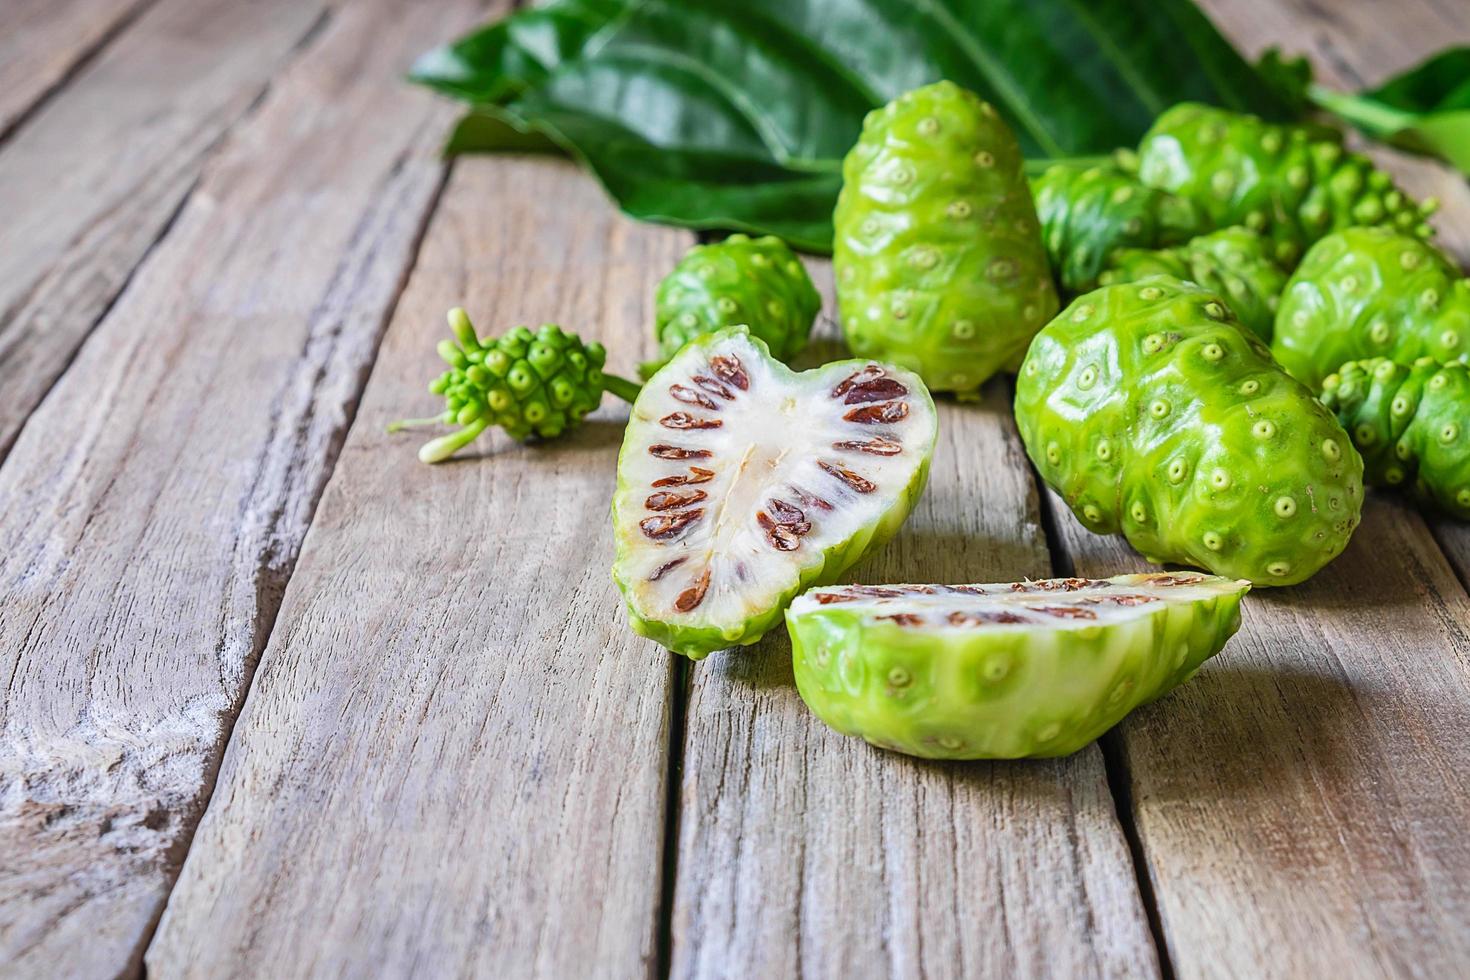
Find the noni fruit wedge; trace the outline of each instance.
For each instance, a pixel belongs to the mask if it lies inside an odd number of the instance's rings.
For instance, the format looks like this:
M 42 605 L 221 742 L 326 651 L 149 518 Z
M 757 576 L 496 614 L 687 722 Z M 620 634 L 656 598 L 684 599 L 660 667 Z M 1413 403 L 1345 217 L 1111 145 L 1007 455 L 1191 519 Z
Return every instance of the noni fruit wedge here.
M 1163 572 L 1094 580 L 1073 578 L 986 585 L 850 585 L 813 590 L 799 597 L 787 611 L 796 683 L 802 698 L 816 715 L 842 734 L 859 736 L 880 747 L 928 758 L 965 759 L 1061 756 L 1084 747 L 1140 705 L 1156 699 L 1186 680 L 1236 632 L 1249 583 L 1195 573 Z
M 1361 515 L 1363 464 L 1338 422 L 1305 387 L 1276 366 L 1263 342 L 1239 325 L 1222 299 L 1200 287 L 1163 276 L 1106 287 L 1079 297 L 1036 337 L 1018 378 L 1015 412 L 1020 434 L 1043 479 L 1061 495 L 1086 528 L 1098 533 L 1121 532 L 1149 561 L 1186 564 L 1263 585 L 1289 585 L 1306 579 L 1343 550 Z
M 908 93 L 866 117 L 860 139 L 843 160 L 843 187 L 835 211 L 834 273 L 844 335 L 853 353 L 914 369 L 933 390 L 971 392 L 997 371 L 1018 361 L 1033 334 L 1055 311 L 1058 304 L 1015 136 L 987 102 L 951 82 L 939 82 Z
M 1165 275 L 1195 283 L 1217 293 L 1225 299 L 1241 323 L 1263 340 L 1270 342 L 1277 305 L 1288 278 L 1287 274 L 1272 257 L 1271 241 L 1241 225 L 1197 237 L 1178 247 L 1157 250 L 1121 249 L 1112 254 L 1098 280 L 1103 285 L 1135 281 L 1155 275 Z
M 693 340 L 648 381 L 633 407 L 620 456 L 613 512 L 617 552 L 612 574 L 626 597 L 632 629 L 696 660 L 717 649 L 752 643 L 779 621 L 784 608 L 800 590 L 830 582 L 898 529 L 924 487 L 937 431 L 935 408 L 922 380 L 910 371 L 866 360 L 840 361 L 797 374 L 770 355 L 765 345 L 742 328 L 731 328 Z
M 1424 219 L 1436 208 L 1434 200 L 1417 205 L 1363 155 L 1345 150 L 1340 131 L 1322 126 L 1272 124 L 1254 116 L 1195 103 L 1181 103 L 1162 113 L 1142 140 L 1138 152 L 1138 176 L 1144 183 L 1186 196 L 1203 208 L 1216 228 L 1240 224 L 1268 235 L 1275 244 L 1275 259 L 1290 268 L 1307 246 L 1329 233 L 1349 226 L 1386 226 L 1427 239 L 1433 232 Z
M 1115 251 L 1126 248 L 1153 249 L 1182 243 L 1211 227 L 1202 211 L 1190 200 L 1144 184 L 1115 165 L 1086 166 L 1058 162 L 1030 181 L 1049 262 L 1065 293 L 1073 294 L 1094 288 L 1105 263 Z
M 1346 361 L 1382 356 L 1406 365 L 1426 356 L 1440 363 L 1470 363 L 1470 283 L 1441 251 L 1415 238 L 1384 229 L 1354 228 L 1328 236 L 1313 246 L 1287 284 L 1278 309 L 1272 346 L 1275 358 L 1293 375 L 1314 388 Z
M 805 347 L 822 300 L 801 261 L 783 241 L 773 236 L 756 238 L 736 233 L 721 242 L 693 247 L 661 282 L 657 290 L 655 311 L 660 357 L 641 366 L 640 371 L 646 379 L 690 340 L 729 326 L 746 324 L 753 336 L 763 341 L 777 358 L 788 362 Z
M 1334 411 L 1365 460 L 1365 479 L 1373 485 L 1406 488 L 1418 499 L 1434 505 L 1460 520 L 1470 520 L 1470 368 L 1462 364 L 1440 365 L 1425 357 L 1408 366 L 1378 358 L 1348 363 L 1325 379 L 1322 394 L 1324 405 Z
M 637 396 L 638 384 L 603 372 L 606 354 L 601 344 L 589 343 L 551 323 L 533 331 L 523 325 L 494 340 L 480 340 L 463 308 L 450 310 L 447 318 L 457 341 L 441 340 L 437 352 L 451 367 L 429 385 L 430 392 L 445 397 L 446 410 L 438 416 L 394 422 L 388 431 L 433 424 L 460 425 L 457 431 L 427 442 L 418 454 L 425 463 L 441 462 L 476 439 L 485 430 L 497 425 L 518 440 L 555 438 L 578 425 L 586 414 L 598 406 L 605 391 L 630 402 Z

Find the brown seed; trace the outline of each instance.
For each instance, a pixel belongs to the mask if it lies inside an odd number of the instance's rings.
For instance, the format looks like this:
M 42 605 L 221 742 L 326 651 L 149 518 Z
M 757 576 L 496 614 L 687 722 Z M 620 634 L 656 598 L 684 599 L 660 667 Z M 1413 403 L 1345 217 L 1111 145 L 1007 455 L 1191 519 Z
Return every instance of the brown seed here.
M 1080 619 L 1093 620 L 1097 618 L 1096 611 L 1080 606 L 1027 606 L 1032 611 L 1045 614 L 1058 618 Z
M 726 387 L 714 379 L 703 375 L 695 375 L 692 380 L 698 387 L 711 394 L 716 395 L 726 400 L 734 400 L 734 394 Z
M 1134 606 L 1148 603 L 1158 601 L 1158 597 L 1136 594 L 1109 596 L 1104 600 L 1120 606 Z
M 923 625 L 923 619 L 915 614 L 905 613 L 897 613 L 895 614 L 878 616 L 877 619 L 893 621 L 898 625 L 908 627 L 919 626 Z
M 845 394 L 844 403 L 850 405 L 883 401 L 905 396 L 909 391 L 906 387 L 894 379 L 883 377 L 854 386 Z
M 722 381 L 741 390 L 748 390 L 749 384 L 749 377 L 738 358 L 733 355 L 722 355 L 711 359 L 710 366 L 713 374 Z
M 819 467 L 848 485 L 852 489 L 859 493 L 871 493 L 877 489 L 876 485 L 863 477 L 840 465 L 824 461 L 818 461 Z
M 853 387 L 885 377 L 885 371 L 878 365 L 870 363 L 835 386 L 831 393 L 833 398 L 843 398 Z
M 818 603 L 823 605 L 849 602 L 856 601 L 859 596 L 844 593 L 832 592 L 824 593 L 813 593 L 813 597 Z
M 763 510 L 756 514 L 757 521 L 764 531 L 768 542 L 778 550 L 787 552 L 795 550 L 800 547 L 801 537 L 810 528 L 810 524 L 794 525 L 774 522 Z M 797 530 L 802 527 L 806 530 Z
M 973 612 L 956 611 L 949 614 L 948 621 L 953 625 L 982 625 L 987 623 L 1002 624 L 1018 624 L 1027 622 L 1024 618 L 1012 612 L 1002 611 L 981 610 Z
M 667 540 L 677 535 L 702 517 L 705 511 L 702 507 L 670 514 L 663 514 L 645 518 L 638 523 L 646 537 L 656 540 Z
M 670 394 L 676 399 L 687 404 L 692 404 L 713 411 L 718 409 L 716 403 L 705 394 L 680 384 L 675 384 L 669 387 Z
M 708 482 L 715 476 L 714 471 L 698 467 L 691 466 L 689 475 L 676 475 L 663 478 L 652 482 L 651 486 L 655 488 L 693 484 L 699 484 Z
M 721 427 L 724 423 L 720 420 L 705 419 L 683 412 L 675 412 L 667 415 L 660 419 L 660 424 L 668 428 L 685 430 L 694 429 L 711 429 Z
M 909 408 L 906 402 L 891 401 L 878 404 L 866 405 L 848 411 L 843 417 L 847 421 L 864 424 L 894 423 L 906 418 L 909 412 Z
M 1107 581 L 1073 577 L 1061 579 L 1030 581 L 1023 583 L 1012 583 L 1010 587 L 1012 591 L 1025 593 L 1036 592 L 1049 592 L 1062 591 L 1069 592 L 1085 589 L 1107 588 L 1111 586 Z
M 1151 574 L 1145 578 L 1146 583 L 1163 586 L 1196 584 L 1205 580 L 1206 576 L 1198 574 L 1182 575 L 1177 576 L 1166 573 Z
M 657 569 L 649 577 L 648 581 L 653 582 L 659 581 L 667 572 L 683 563 L 687 560 L 687 556 L 683 556 L 672 560 L 664 564 Z
M 833 510 L 833 505 L 824 499 L 798 487 L 792 486 L 788 489 L 790 489 L 804 505 L 822 510 L 829 511 Z
M 661 491 L 650 495 L 645 502 L 647 509 L 655 511 L 664 511 L 687 506 L 702 501 L 707 498 L 706 492 L 696 489 L 681 492 Z
M 694 581 L 691 587 L 681 592 L 674 602 L 675 609 L 680 612 L 689 612 L 696 608 L 703 600 L 707 591 L 710 580 L 710 571 L 707 567 Z
M 878 437 L 865 441 L 852 440 L 834 443 L 832 447 L 841 450 L 856 451 L 879 456 L 894 456 L 902 453 L 902 445 L 896 441 L 883 437 Z
M 766 505 L 775 515 L 778 522 L 785 523 L 805 522 L 806 517 L 805 513 L 797 507 L 779 498 L 769 498 Z
M 905 594 L 902 590 L 886 587 L 856 585 L 847 587 L 847 591 L 856 596 L 872 598 L 896 598 Z
M 657 444 L 649 447 L 649 453 L 657 458 L 677 460 L 709 458 L 713 455 L 712 451 L 700 449 L 688 449 L 665 444 Z

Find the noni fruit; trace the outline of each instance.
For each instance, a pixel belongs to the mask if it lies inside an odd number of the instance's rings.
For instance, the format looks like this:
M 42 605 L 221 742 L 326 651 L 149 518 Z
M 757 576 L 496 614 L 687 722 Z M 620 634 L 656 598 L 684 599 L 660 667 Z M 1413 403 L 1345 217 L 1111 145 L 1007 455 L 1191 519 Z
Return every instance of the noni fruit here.
M 649 380 L 634 405 L 618 463 L 618 483 L 612 507 L 617 551 L 612 574 L 626 597 L 632 629 L 696 660 L 717 649 L 752 643 L 780 620 L 783 609 L 797 593 L 815 584 L 827 584 L 895 532 L 923 489 L 937 432 L 935 407 L 920 377 L 908 371 L 866 360 L 839 361 L 797 374 L 769 355 L 766 346 L 739 326 L 695 339 Z
M 1105 263 L 1114 252 L 1122 248 L 1154 249 L 1182 243 L 1210 228 L 1202 211 L 1191 200 L 1143 184 L 1115 165 L 1091 166 L 1057 163 L 1030 181 L 1049 262 L 1065 293 L 1073 294 L 1094 288 Z
M 1372 485 L 1407 488 L 1417 497 L 1462 520 L 1470 520 L 1470 368 L 1463 364 L 1441 365 L 1426 357 L 1406 366 L 1382 358 L 1347 363 L 1324 380 L 1322 400 L 1336 414 L 1365 460 L 1365 479 Z
M 1426 356 L 1439 363 L 1470 362 L 1470 283 L 1442 252 L 1414 237 L 1376 228 L 1353 228 L 1328 236 L 1313 246 L 1287 284 L 1278 309 L 1272 346 L 1275 357 L 1292 375 L 1314 387 L 1346 361 L 1382 356 L 1406 365 Z
M 1019 375 L 1015 403 L 1017 424 L 1032 462 L 1088 529 L 1101 534 L 1120 531 L 1149 561 L 1181 563 L 1264 585 L 1289 585 L 1306 579 L 1343 550 L 1361 515 L 1363 462 L 1338 423 L 1307 388 L 1276 366 L 1263 342 L 1239 325 L 1221 298 L 1197 285 L 1155 276 L 1138 282 L 1104 287 L 1078 298 L 1036 336 Z
M 523 325 L 494 340 L 480 340 L 463 308 L 449 311 L 448 321 L 457 341 L 441 340 L 437 352 L 451 367 L 428 386 L 431 393 L 444 396 L 447 409 L 438 416 L 394 422 L 388 431 L 430 424 L 459 425 L 459 430 L 423 444 L 418 457 L 427 464 L 444 461 L 488 429 L 497 425 L 517 440 L 554 438 L 579 424 L 585 415 L 598 406 L 605 391 L 630 402 L 638 395 L 638 385 L 602 371 L 606 355 L 602 344 L 589 343 L 551 323 L 533 331 Z
M 1157 250 L 1123 249 L 1112 254 L 1098 280 L 1103 285 L 1135 281 L 1155 275 L 1164 275 L 1196 283 L 1224 297 L 1240 322 L 1265 341 L 1270 342 L 1276 309 L 1288 275 L 1272 257 L 1273 249 L 1268 239 L 1242 226 L 1235 226 L 1195 238 L 1177 247 Z
M 1194 573 L 1163 572 L 1095 580 L 1070 578 L 992 585 L 850 585 L 814 590 L 798 598 L 787 611 L 796 684 L 803 699 L 817 716 L 842 734 L 859 736 L 878 746 L 926 758 L 963 759 L 1061 756 L 1086 746 L 1138 706 L 1158 698 L 1192 676 L 1239 629 L 1241 600 L 1250 583 Z
M 1330 232 L 1353 226 L 1385 226 L 1425 238 L 1433 234 L 1425 219 L 1435 208 L 1435 202 L 1415 203 L 1363 155 L 1345 150 L 1340 131 L 1322 126 L 1272 124 L 1254 116 L 1196 103 L 1181 103 L 1162 113 L 1140 143 L 1137 162 L 1138 176 L 1144 183 L 1186 196 L 1203 208 L 1216 228 L 1240 224 L 1268 235 L 1275 244 L 1275 258 L 1289 268 L 1297 262 L 1306 247 Z
M 917 372 L 933 390 L 971 392 L 997 371 L 1018 361 L 1036 330 L 1055 312 L 1058 304 L 1015 136 L 987 102 L 948 81 L 913 90 L 866 117 L 860 139 L 843 160 L 844 183 L 835 210 L 834 268 L 843 332 L 853 353 L 894 363 Z
M 655 310 L 659 358 L 640 367 L 646 379 L 691 339 L 730 326 L 745 324 L 780 359 L 788 362 L 805 347 L 822 301 L 802 262 L 783 241 L 773 236 L 754 238 L 736 233 L 721 242 L 693 247 L 657 287 Z

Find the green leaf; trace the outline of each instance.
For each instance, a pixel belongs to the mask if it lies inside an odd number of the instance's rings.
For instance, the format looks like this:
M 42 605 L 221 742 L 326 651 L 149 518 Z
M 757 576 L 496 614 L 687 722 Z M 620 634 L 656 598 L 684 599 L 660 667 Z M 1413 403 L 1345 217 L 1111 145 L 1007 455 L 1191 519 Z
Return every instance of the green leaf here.
M 457 123 L 445 143 L 443 152 L 449 156 L 465 153 L 506 152 L 537 153 L 561 153 L 561 148 L 545 134 L 532 129 L 525 123 L 494 107 L 486 107 L 467 112 Z
M 476 118 L 451 145 L 460 150 L 512 146 L 507 131 L 538 133 L 584 161 L 630 215 L 684 226 L 777 233 L 799 248 L 828 252 L 841 164 L 868 111 L 913 88 L 945 77 L 976 91 L 996 105 L 1014 127 L 1029 157 L 1095 156 L 1136 142 L 1160 110 L 1180 100 L 1195 99 L 1282 117 L 1290 108 L 1188 0 L 561 0 L 518 14 L 423 56 L 411 78 L 481 108 L 499 127 Z
M 1452 164 L 1463 173 L 1470 175 L 1470 47 L 1450 48 L 1374 89 L 1355 95 L 1336 92 L 1316 84 L 1308 91 L 1314 103 L 1342 117 L 1367 135 L 1416 153 L 1435 156 Z

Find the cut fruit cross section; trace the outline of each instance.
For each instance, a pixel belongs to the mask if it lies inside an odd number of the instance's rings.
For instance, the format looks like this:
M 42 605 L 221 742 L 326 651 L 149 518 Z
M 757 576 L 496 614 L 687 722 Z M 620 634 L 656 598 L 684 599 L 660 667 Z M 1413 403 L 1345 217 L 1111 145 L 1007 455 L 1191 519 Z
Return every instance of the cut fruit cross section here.
M 690 343 L 648 381 L 634 405 L 620 455 L 613 512 L 617 546 L 614 577 L 625 594 L 633 629 L 695 659 L 717 649 L 752 643 L 774 625 L 793 596 L 812 585 L 830 582 L 897 530 L 923 489 L 936 436 L 936 416 L 931 397 L 916 374 L 870 361 L 842 361 L 797 374 L 770 356 L 764 344 L 734 327 Z
M 1194 572 L 1160 572 L 1099 580 L 1074 578 L 981 585 L 854 585 L 815 589 L 797 598 L 786 612 L 798 690 L 812 711 L 840 733 L 859 736 L 878 746 L 928 758 L 976 759 L 1066 755 L 1086 745 L 1139 705 L 1155 699 L 1186 680 L 1233 635 L 1240 625 L 1239 605 L 1250 583 Z

